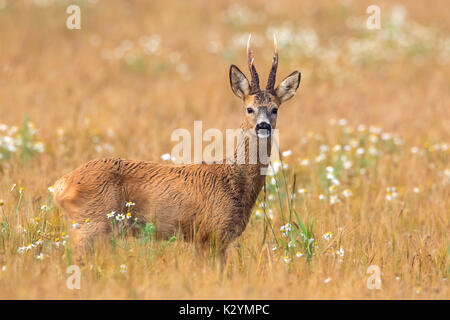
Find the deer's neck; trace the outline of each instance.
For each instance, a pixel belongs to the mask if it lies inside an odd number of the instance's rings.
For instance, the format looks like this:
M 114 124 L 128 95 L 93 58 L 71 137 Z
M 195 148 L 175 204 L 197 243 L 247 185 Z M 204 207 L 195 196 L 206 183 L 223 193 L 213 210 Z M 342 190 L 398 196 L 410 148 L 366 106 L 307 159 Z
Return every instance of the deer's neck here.
M 231 166 L 233 174 L 240 185 L 240 192 L 239 197 L 241 198 L 245 213 L 249 215 L 255 203 L 259 193 L 263 187 L 265 182 L 266 172 L 268 168 L 271 148 L 271 137 L 265 138 L 259 138 L 254 135 L 253 132 L 242 131 L 247 133 L 242 139 L 238 139 L 238 143 L 234 153 L 234 162 Z

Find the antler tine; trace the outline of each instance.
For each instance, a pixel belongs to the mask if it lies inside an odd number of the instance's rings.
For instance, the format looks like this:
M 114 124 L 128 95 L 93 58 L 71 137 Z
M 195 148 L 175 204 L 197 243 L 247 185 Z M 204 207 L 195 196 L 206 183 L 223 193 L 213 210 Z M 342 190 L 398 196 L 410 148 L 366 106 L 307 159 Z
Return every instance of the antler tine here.
M 250 72 L 250 73 L 252 72 L 253 60 L 252 53 L 250 47 L 251 34 L 250 33 L 248 39 L 247 43 L 247 47 L 246 51 L 247 51 L 248 64 Z
M 272 65 L 268 79 L 267 85 L 266 86 L 266 90 L 270 92 L 274 92 L 275 91 L 274 87 L 275 85 L 277 68 L 278 64 L 278 52 L 277 39 L 275 34 L 275 32 L 273 36 L 274 40 L 274 45 L 275 51 L 272 63 Z
M 256 69 L 253 63 L 254 61 L 250 47 L 251 33 L 248 38 L 247 45 L 247 52 L 248 64 L 251 75 L 251 93 L 254 93 L 260 90 L 259 85 L 259 77 L 257 73 Z

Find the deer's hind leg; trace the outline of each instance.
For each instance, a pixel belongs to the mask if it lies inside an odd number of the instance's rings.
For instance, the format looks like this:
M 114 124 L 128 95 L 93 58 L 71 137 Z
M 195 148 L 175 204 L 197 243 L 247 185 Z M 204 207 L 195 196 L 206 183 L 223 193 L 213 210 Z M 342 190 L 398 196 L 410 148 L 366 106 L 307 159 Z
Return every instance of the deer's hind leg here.
M 101 221 L 84 222 L 79 226 L 71 231 L 71 243 L 73 251 L 73 255 L 74 261 L 81 262 L 85 260 L 90 254 L 94 252 L 94 245 L 95 241 L 106 242 L 112 233 L 112 229 L 110 225 L 105 216 L 105 220 Z
M 86 259 L 89 254 L 93 252 L 94 244 L 94 240 L 105 240 L 112 232 L 112 226 L 110 220 L 107 218 L 106 213 L 116 210 L 114 205 L 111 207 L 106 205 L 103 207 L 99 201 L 96 207 L 89 205 L 81 207 L 73 205 L 69 210 L 65 210 L 66 215 L 71 221 L 75 221 L 75 224 L 70 223 L 69 241 L 72 249 L 74 261 L 81 262 Z M 102 208 L 115 209 L 113 210 L 107 210 Z
M 72 231 L 70 235 L 70 243 L 72 250 L 72 261 L 77 264 L 82 264 L 87 256 L 90 250 L 90 244 L 92 240 L 90 236 L 86 226 L 81 226 L 81 227 Z

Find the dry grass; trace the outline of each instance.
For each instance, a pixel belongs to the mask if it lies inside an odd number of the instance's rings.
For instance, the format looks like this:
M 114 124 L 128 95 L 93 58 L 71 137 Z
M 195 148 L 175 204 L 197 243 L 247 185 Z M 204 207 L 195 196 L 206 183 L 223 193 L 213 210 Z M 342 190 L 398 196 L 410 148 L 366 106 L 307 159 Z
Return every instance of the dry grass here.
M 369 32 L 365 27 L 366 9 L 372 1 L 246 1 L 245 5 L 220 1 L 78 1 L 82 9 L 82 29 L 74 32 L 65 28 L 67 1 L 5 1 L 0 1 L 0 123 L 20 127 L 26 115 L 39 131 L 11 154 L 0 147 L 0 190 L 2 231 L 0 235 L 0 298 L 132 298 L 201 298 L 296 299 L 327 298 L 448 299 L 450 207 L 449 137 L 450 95 L 449 9 L 447 1 L 400 1 L 407 14 L 402 23 L 401 10 L 389 1 L 381 1 L 382 30 Z M 243 112 L 231 92 L 227 76 L 230 62 L 245 67 L 244 40 L 250 31 L 255 42 L 256 66 L 264 77 L 268 74 L 272 50 L 268 34 L 274 26 L 280 38 L 279 80 L 297 68 L 303 74 L 298 96 L 280 109 L 279 121 L 281 150 L 293 150 L 285 160 L 290 167 L 275 176 L 280 189 L 269 183 L 268 192 L 276 199 L 268 201 L 276 237 L 269 230 L 264 241 L 265 220 L 254 214 L 243 235 L 230 250 L 227 268 L 222 278 L 214 261 L 197 261 L 193 247 L 178 240 L 170 244 L 131 238 L 118 239 L 117 246 L 99 244 L 82 271 L 81 290 L 67 290 L 65 269 L 69 263 L 70 243 L 56 247 L 55 240 L 71 228 L 51 202 L 47 189 L 56 179 L 89 159 L 105 156 L 161 161 L 160 155 L 171 151 L 170 133 L 177 128 L 192 129 L 194 120 L 203 120 L 203 128 L 237 128 Z M 296 248 L 271 250 L 283 237 L 279 230 L 289 215 L 287 200 L 296 173 L 296 189 L 307 188 L 306 196 L 297 192 L 294 205 L 307 227 L 314 221 L 313 232 L 317 245 L 314 256 L 295 257 L 303 242 L 301 238 Z M 378 265 L 382 272 L 382 289 L 370 291 L 366 285 L 368 265 Z M 325 166 L 333 166 L 341 185 L 329 192 L 330 180 L 325 177 Z M 9 135 L 23 141 L 30 129 L 15 133 L 0 131 L 0 140 Z M 322 162 L 315 162 L 322 144 L 330 147 Z M 34 139 L 43 139 L 44 152 L 33 152 Z M 20 254 L 18 249 L 41 239 L 43 243 Z M 349 152 L 332 150 L 335 145 L 354 145 Z M 342 169 L 342 154 L 354 163 L 351 168 Z M 387 188 L 395 185 L 397 196 L 389 201 Z M 342 202 L 332 205 L 328 200 L 335 193 Z M 331 242 L 321 238 L 326 231 L 334 234 Z M 350 198 L 341 196 L 346 188 L 353 192 Z M 335 254 L 340 247 L 345 251 L 343 259 Z M 310 165 L 302 166 L 299 159 L 310 159 Z M 360 146 L 366 151 L 361 157 L 355 153 Z M 330 121 L 345 118 L 346 124 Z M 127 272 L 121 272 L 120 265 L 126 265 Z M 126 51 L 127 39 L 133 47 Z M 35 259 L 41 251 L 44 259 Z M 45 203 L 51 210 L 40 209 Z M 285 255 L 293 259 L 286 264 Z

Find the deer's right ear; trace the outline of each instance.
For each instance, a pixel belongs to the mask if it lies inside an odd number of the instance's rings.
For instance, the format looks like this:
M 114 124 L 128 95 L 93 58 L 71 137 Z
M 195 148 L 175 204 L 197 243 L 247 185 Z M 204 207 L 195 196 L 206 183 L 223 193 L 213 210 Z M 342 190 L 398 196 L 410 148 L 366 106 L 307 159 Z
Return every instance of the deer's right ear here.
M 238 67 L 234 65 L 231 65 L 229 75 L 230 79 L 230 83 L 233 93 L 238 97 L 242 99 L 243 99 L 248 95 L 250 94 L 250 88 L 249 83 L 247 79 L 244 74 L 240 71 Z

